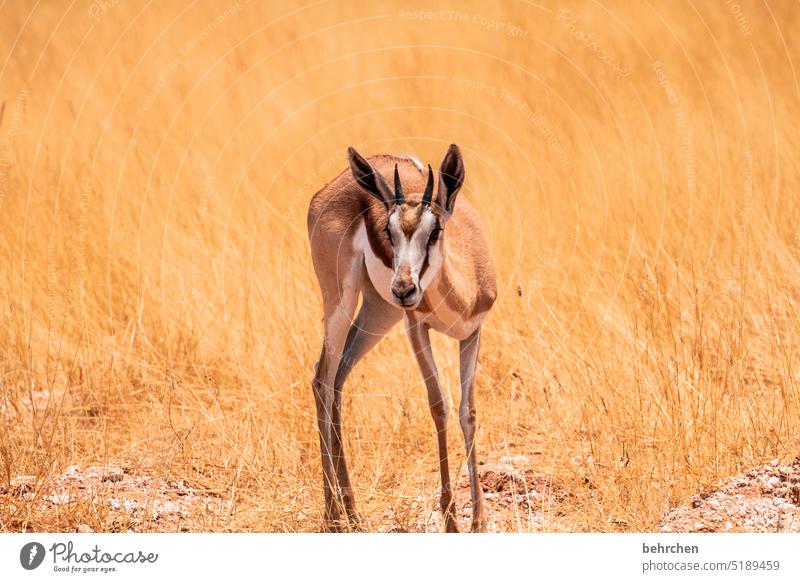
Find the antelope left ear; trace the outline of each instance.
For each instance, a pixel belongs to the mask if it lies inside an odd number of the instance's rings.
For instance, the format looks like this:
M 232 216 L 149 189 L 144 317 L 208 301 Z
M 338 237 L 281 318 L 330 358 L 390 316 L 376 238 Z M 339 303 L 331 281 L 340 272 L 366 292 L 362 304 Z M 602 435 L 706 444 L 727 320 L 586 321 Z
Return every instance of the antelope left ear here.
M 453 212 L 456 197 L 463 184 L 465 173 L 463 159 L 459 147 L 455 144 L 451 144 L 448 149 L 440 166 L 437 197 L 437 202 L 440 207 L 445 210 L 448 215 Z

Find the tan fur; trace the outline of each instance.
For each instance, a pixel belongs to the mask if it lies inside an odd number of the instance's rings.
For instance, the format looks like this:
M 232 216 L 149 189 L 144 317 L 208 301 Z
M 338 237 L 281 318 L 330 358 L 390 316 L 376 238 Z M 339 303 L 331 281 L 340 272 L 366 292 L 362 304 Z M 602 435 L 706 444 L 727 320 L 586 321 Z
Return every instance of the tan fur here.
M 420 222 L 420 218 L 422 214 L 423 206 L 415 200 L 411 201 L 408 201 L 400 207 L 400 222 L 401 228 L 405 234 L 410 235 L 418 228 Z

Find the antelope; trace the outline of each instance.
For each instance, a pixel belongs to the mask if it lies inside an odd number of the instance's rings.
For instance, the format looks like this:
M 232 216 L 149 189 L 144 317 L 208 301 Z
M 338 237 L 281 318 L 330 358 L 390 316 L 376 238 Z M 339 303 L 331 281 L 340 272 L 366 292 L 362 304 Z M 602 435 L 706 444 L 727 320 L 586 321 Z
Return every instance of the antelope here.
M 315 399 L 322 463 L 326 529 L 333 531 L 361 528 L 342 443 L 341 401 L 344 383 L 352 368 L 403 318 L 406 332 L 426 386 L 429 405 L 437 433 L 441 487 L 440 504 L 446 532 L 458 532 L 448 464 L 447 439 L 448 404 L 432 354 L 429 332 L 431 328 L 459 341 L 461 399 L 458 413 L 466 447 L 472 507 L 471 531 L 486 531 L 487 522 L 477 466 L 474 386 L 482 324 L 496 297 L 496 276 L 488 242 L 475 209 L 464 199 L 455 204 L 465 178 L 464 161 L 457 145 L 449 145 L 438 172 L 438 187 L 434 197 L 434 173 L 413 158 L 388 155 L 364 157 L 353 148 L 348 148 L 349 168 L 315 194 L 310 203 L 307 219 L 312 260 L 321 291 L 324 315 L 324 338 L 312 385 Z M 360 293 L 363 302 L 353 321 Z

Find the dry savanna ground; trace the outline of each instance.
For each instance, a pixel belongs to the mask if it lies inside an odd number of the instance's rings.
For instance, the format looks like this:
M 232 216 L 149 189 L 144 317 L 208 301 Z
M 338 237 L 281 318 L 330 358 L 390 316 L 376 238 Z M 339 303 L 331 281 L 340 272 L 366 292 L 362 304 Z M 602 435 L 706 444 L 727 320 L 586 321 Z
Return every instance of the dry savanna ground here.
M 436 167 L 449 142 L 460 143 L 468 167 L 465 191 L 486 223 L 497 264 L 500 297 L 485 325 L 477 385 L 479 448 L 493 529 L 509 531 L 658 531 L 672 507 L 710 504 L 716 497 L 691 498 L 736 475 L 767 466 L 758 495 L 774 486 L 792 504 L 792 460 L 800 451 L 800 194 L 800 44 L 798 4 L 789 1 L 665 2 L 376 2 L 159 2 L 100 0 L 0 4 L 0 531 L 43 531 L 318 531 L 321 527 L 322 490 L 311 376 L 321 343 L 321 302 L 310 260 L 304 217 L 310 196 L 346 167 L 344 151 L 412 153 Z M 345 389 L 346 442 L 357 498 L 370 531 L 436 530 L 437 455 L 424 387 L 400 325 L 358 366 Z M 457 345 L 437 335 L 433 344 L 447 393 L 457 403 Z M 450 444 L 459 483 L 464 484 L 464 455 L 457 415 L 451 415 Z M 459 487 L 457 505 L 463 512 L 470 496 Z

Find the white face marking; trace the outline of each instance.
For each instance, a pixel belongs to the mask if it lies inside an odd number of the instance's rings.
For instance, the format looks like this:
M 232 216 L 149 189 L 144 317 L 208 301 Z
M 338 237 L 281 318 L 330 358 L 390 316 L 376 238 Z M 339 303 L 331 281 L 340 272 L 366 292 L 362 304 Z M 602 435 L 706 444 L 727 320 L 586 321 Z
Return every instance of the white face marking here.
M 435 276 L 441 266 L 442 260 L 438 242 L 431 242 L 431 235 L 439 222 L 431 210 L 425 209 L 421 214 L 418 227 L 409 236 L 403 231 L 399 214 L 397 209 L 390 214 L 387 227 L 390 233 L 394 252 L 392 286 L 394 304 L 407 308 L 415 308 L 421 300 L 425 289 Z M 420 281 L 420 273 L 427 260 L 429 263 L 422 281 Z
M 429 246 L 428 251 L 428 268 L 423 275 L 421 279 L 421 286 L 423 290 L 427 289 L 429 285 L 441 268 L 443 261 L 440 245 L 436 243 Z

